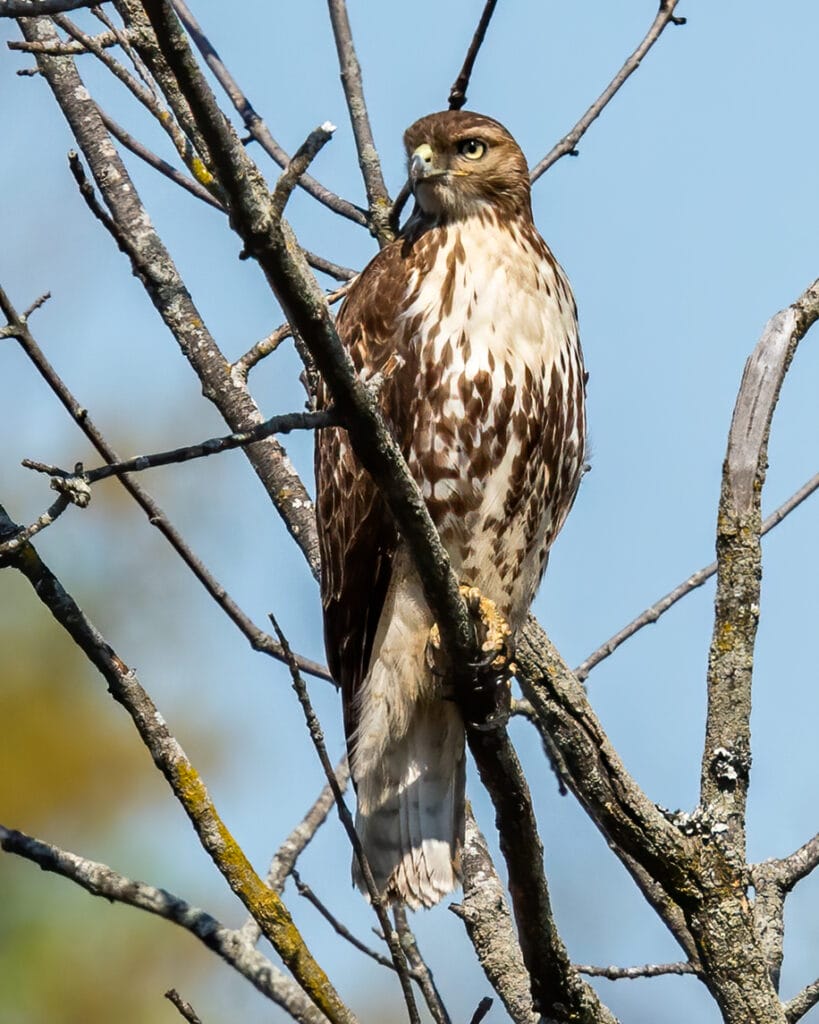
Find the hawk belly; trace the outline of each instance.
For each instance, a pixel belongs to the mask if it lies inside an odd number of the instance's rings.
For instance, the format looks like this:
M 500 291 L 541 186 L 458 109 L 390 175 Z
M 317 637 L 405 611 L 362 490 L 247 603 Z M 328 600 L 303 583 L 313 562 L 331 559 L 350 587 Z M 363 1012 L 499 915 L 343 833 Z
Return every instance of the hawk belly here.
M 574 303 L 563 273 L 533 227 L 479 215 L 437 231 L 435 262 L 410 277 L 403 320 L 415 357 L 413 433 L 407 458 L 459 578 L 494 600 L 514 630 L 522 623 L 545 566 L 548 547 L 571 506 L 583 466 L 583 374 Z M 357 695 L 358 725 L 354 738 L 352 764 L 358 792 L 358 828 L 379 889 L 414 906 L 431 905 L 457 885 L 464 824 L 464 732 L 454 705 L 441 699 L 442 684 L 427 664 L 426 646 L 432 619 L 408 553 L 399 544 L 365 679 Z

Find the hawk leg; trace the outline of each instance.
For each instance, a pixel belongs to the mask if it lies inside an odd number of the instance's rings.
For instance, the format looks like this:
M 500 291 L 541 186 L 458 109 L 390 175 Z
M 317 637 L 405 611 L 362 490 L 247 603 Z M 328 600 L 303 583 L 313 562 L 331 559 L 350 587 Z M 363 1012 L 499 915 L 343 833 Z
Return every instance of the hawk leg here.
M 475 627 L 479 647 L 483 656 L 466 666 L 472 670 L 473 681 L 464 704 L 469 723 L 479 728 L 491 728 L 508 718 L 511 698 L 510 680 L 514 672 L 512 631 L 507 621 L 499 611 L 495 602 L 483 595 L 476 586 L 461 584 L 460 590 Z M 442 697 L 449 700 L 457 699 L 451 681 L 452 671 L 442 649 L 439 629 L 437 623 L 430 628 L 426 651 L 428 663 L 434 674 L 442 679 Z

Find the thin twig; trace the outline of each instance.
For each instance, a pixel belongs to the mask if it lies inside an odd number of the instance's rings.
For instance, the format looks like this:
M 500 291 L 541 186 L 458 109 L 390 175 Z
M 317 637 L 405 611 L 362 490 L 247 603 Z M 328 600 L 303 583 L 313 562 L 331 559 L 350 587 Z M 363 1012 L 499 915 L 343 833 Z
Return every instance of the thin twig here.
M 236 603 L 195 554 L 150 494 L 129 476 L 121 476 L 119 481 L 146 514 L 150 523 L 160 531 L 186 565 L 247 639 L 252 648 L 279 660 L 283 659 L 283 653 L 273 637 L 258 628 Z M 0 309 L 6 317 L 8 336 L 15 337 L 31 362 L 66 410 L 101 456 L 109 462 L 120 461 L 117 454 L 94 423 L 86 408 L 81 406 L 47 359 L 33 336 L 27 322 L 27 316 L 47 299 L 48 293 L 37 300 L 24 315 L 18 313 L 5 291 L 0 286 Z M 302 671 L 332 682 L 332 678 L 325 667 L 300 655 L 295 655 Z
M 155 91 L 155 84 L 147 67 L 132 44 L 132 40 L 139 37 L 139 30 L 135 27 L 131 29 L 120 27 L 109 17 L 102 5 L 95 5 L 91 10 L 92 15 L 108 28 L 116 37 L 122 50 L 127 54 L 132 63 L 135 70 L 146 86 L 153 92 Z
M 266 878 L 267 884 L 277 892 L 282 893 L 288 876 L 293 869 L 300 855 L 312 840 L 318 830 L 325 821 L 335 802 L 334 792 L 328 782 L 302 820 L 290 833 L 273 856 Z M 250 916 L 238 931 L 242 939 L 251 945 L 255 945 L 261 936 L 261 930 L 254 918 Z M 335 770 L 336 782 L 343 793 L 349 780 L 349 768 L 345 754 Z
M 470 1021 L 470 1024 L 479 1024 L 483 1021 L 493 1004 L 493 1001 L 491 997 L 486 996 L 481 999 Z
M 174 8 L 208 66 L 242 118 L 245 126 L 251 135 L 280 167 L 286 168 L 291 158 L 272 136 L 267 126 L 225 66 L 217 52 L 183 0 L 173 0 Z M 335 194 L 309 175 L 304 174 L 297 184 L 333 212 L 366 227 L 368 222 L 366 211 Z
M 654 623 L 677 602 L 702 585 L 717 572 L 717 562 L 715 561 L 696 572 L 648 608 L 589 655 L 573 672 L 580 681 L 585 681 L 592 669 L 612 654 L 624 642 L 644 627 Z M 819 488 L 819 472 L 807 481 L 782 504 L 764 520 L 761 529 L 761 537 L 772 530 L 803 502 Z
M 588 109 L 576 124 L 531 171 L 531 181 L 534 182 L 560 158 L 567 155 L 576 155 L 576 147 L 578 142 L 625 82 L 638 68 L 642 60 L 669 24 L 682 25 L 686 23 L 686 18 L 676 17 L 673 12 L 679 0 L 661 0 L 659 10 L 643 40 L 629 57 L 600 96 Z
M 42 53 L 62 56 L 88 54 L 93 52 L 80 40 L 73 40 L 68 42 L 44 43 L 31 43 L 21 40 L 10 40 L 5 44 L 9 50 L 30 53 Z M 115 32 L 107 31 L 91 37 L 96 46 L 106 48 L 118 45 L 120 41 Z
M 169 989 L 164 995 L 177 1009 L 182 1017 L 191 1024 L 202 1024 L 201 1020 L 196 1013 L 190 1003 L 186 1002 L 175 989 Z
M 308 884 L 304 882 L 296 869 L 292 869 L 291 873 L 299 895 L 306 899 L 332 927 L 336 933 L 355 948 L 369 957 L 382 966 L 394 971 L 395 967 L 394 961 L 368 946 L 354 935 L 329 909 Z M 409 969 L 407 973 L 412 973 Z
M 92 895 L 133 907 L 168 920 L 189 932 L 248 980 L 261 993 L 275 1002 L 305 1024 L 326 1024 L 326 1019 L 307 998 L 298 986 L 265 957 L 242 939 L 241 934 L 227 927 L 205 911 L 193 906 L 170 892 L 122 875 L 106 865 L 83 858 L 20 832 L 0 827 L 0 847 L 8 853 L 22 857 L 36 864 L 43 870 L 58 874 L 80 886 Z
M 486 0 L 483 10 L 469 47 L 462 67 L 450 90 L 448 100 L 449 110 L 460 110 L 465 104 L 467 97 L 466 93 L 472 73 L 477 55 L 483 42 L 490 21 L 495 9 L 497 0 Z
M 408 922 L 405 907 L 398 903 L 393 906 L 393 916 L 399 939 L 414 977 L 420 988 L 431 1015 L 436 1024 L 451 1024 L 451 1019 L 435 984 L 433 976 L 420 951 L 414 934 Z
M 661 964 L 648 964 L 640 966 L 622 967 L 612 965 L 608 966 L 576 965 L 576 969 L 581 973 L 591 977 L 599 977 L 614 981 L 619 980 L 657 977 L 665 975 L 684 975 L 697 973 L 694 968 L 689 962 L 681 961 L 680 962 Z
M 72 502 L 68 495 L 61 493 L 53 504 L 32 523 L 28 526 L 20 529 L 14 536 L 0 543 L 0 565 L 4 558 L 12 554 L 38 533 L 52 524 L 66 509 Z
M 173 182 L 207 204 L 219 210 L 224 211 L 224 206 L 207 188 L 199 183 L 196 179 L 188 177 L 149 149 L 131 135 L 103 110 L 99 108 L 101 117 L 105 126 L 116 139 L 131 152 Z
M 118 79 L 127 87 L 132 94 L 151 114 L 167 134 L 179 155 L 203 187 L 213 191 L 214 195 L 221 200 L 221 192 L 218 184 L 200 157 L 195 154 L 190 142 L 174 119 L 160 102 L 155 91 L 141 82 L 110 54 L 103 48 L 95 44 L 93 38 L 83 31 L 65 16 L 55 16 L 53 20 L 56 24 L 88 49 Z
M 785 1017 L 789 1024 L 794 1024 L 808 1013 L 819 1001 L 819 977 L 814 982 L 807 986 L 784 1006 Z
M 184 462 L 206 457 L 252 444 L 278 433 L 288 433 L 295 430 L 310 430 L 339 425 L 341 421 L 333 409 L 314 412 L 295 412 L 274 416 L 249 430 L 209 439 L 200 443 L 166 451 L 134 457 L 77 473 L 25 459 L 21 462 L 26 467 L 53 477 L 69 479 L 76 476 L 89 485 L 111 477 Z
M 290 324 L 286 322 L 278 327 L 270 334 L 256 344 L 242 356 L 234 362 L 230 371 L 239 375 L 241 379 L 246 380 L 250 370 L 259 362 L 275 351 L 281 343 L 293 334 Z M 352 282 L 348 282 L 326 295 L 327 304 L 331 305 L 343 298 L 348 292 Z
M 276 183 L 271 199 L 271 209 L 274 216 L 280 217 L 290 197 L 298 182 L 319 152 L 332 137 L 336 129 L 334 125 L 327 121 L 320 126 L 313 130 L 291 159 Z
M 340 75 L 355 140 L 359 164 L 364 182 L 369 206 L 371 229 L 382 246 L 393 238 L 390 220 L 391 200 L 384 180 L 379 156 L 375 145 L 364 95 L 361 71 L 354 45 L 345 0 L 328 0 L 328 8 L 339 61 Z
M 293 687 L 303 711 L 310 736 L 329 784 L 334 793 L 337 812 L 351 843 L 365 882 L 370 900 L 389 948 L 393 965 L 398 976 L 411 1024 L 421 1024 L 413 993 L 405 957 L 375 882 L 355 828 L 354 822 L 337 782 L 327 751 L 321 726 L 310 699 L 309 693 L 295 661 L 291 660 L 289 664 Z M 286 657 L 290 646 L 272 614 L 269 618 Z

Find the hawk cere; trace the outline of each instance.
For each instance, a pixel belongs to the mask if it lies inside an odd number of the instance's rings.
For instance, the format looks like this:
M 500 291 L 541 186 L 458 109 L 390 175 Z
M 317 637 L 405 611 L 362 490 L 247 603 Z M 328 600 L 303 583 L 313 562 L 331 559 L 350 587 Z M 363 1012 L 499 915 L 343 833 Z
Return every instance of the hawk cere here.
M 448 111 L 421 118 L 404 135 L 416 207 L 399 238 L 385 247 L 356 279 L 337 318 L 337 331 L 364 380 L 378 376 L 380 407 L 409 464 L 460 580 L 493 600 L 514 631 L 522 625 L 546 564 L 548 549 L 571 507 L 581 477 L 585 451 L 584 374 L 574 300 L 566 277 L 533 224 L 527 163 L 515 140 L 497 121 L 468 111 Z M 316 448 L 317 510 L 322 556 L 322 594 L 327 654 L 333 676 L 342 687 L 346 736 L 358 802 L 356 826 L 379 889 L 388 900 L 429 907 L 458 885 L 464 829 L 465 775 L 464 729 L 454 702 L 445 699 L 446 682 L 432 669 L 427 649 L 433 620 L 412 561 L 374 484 L 355 458 L 342 428 L 321 430 Z

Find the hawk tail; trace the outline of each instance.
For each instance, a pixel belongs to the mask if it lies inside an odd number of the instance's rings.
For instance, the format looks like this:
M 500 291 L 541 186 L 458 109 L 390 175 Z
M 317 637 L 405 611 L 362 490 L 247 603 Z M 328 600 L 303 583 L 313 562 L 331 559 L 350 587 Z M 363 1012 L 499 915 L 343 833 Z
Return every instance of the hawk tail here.
M 464 838 L 465 793 L 464 730 L 455 706 L 436 701 L 416 706 L 400 741 L 388 745 L 379 764 L 357 779 L 358 801 L 356 827 L 378 889 L 388 902 L 401 901 L 411 908 L 430 907 L 459 885 L 461 852 Z M 366 887 L 356 858 L 353 860 L 354 883 L 366 893 Z

